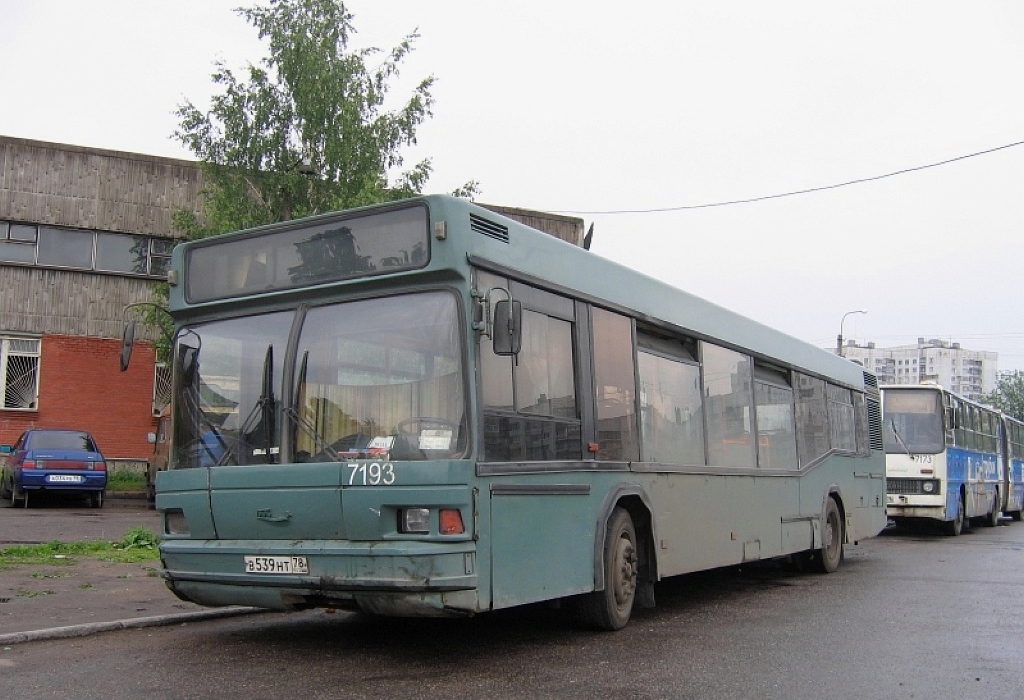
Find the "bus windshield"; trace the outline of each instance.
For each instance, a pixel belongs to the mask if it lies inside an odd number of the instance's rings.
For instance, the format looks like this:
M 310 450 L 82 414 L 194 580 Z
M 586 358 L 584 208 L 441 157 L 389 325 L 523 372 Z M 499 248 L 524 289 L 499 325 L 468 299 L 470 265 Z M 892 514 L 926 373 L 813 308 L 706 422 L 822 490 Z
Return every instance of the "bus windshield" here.
M 455 296 L 441 291 L 362 300 L 310 309 L 304 321 L 297 348 L 298 395 L 296 399 L 296 461 L 323 461 L 354 456 L 372 457 L 387 454 L 394 460 L 448 458 L 463 455 L 468 447 L 460 334 Z
M 282 382 L 282 370 L 293 314 L 289 311 L 218 321 L 190 327 L 178 334 L 175 348 L 174 399 L 175 412 L 172 468 L 189 468 L 222 465 L 277 463 L 280 453 L 278 419 Z
M 463 455 L 468 447 L 461 337 L 455 296 L 445 292 L 428 292 L 354 301 L 311 308 L 304 314 L 294 350 L 288 344 L 296 310 L 223 320 L 190 327 L 177 335 L 175 383 L 175 468 L 340 460 L 358 457 L 404 460 L 450 458 Z M 285 356 L 294 352 L 293 376 L 284 378 Z M 283 387 L 295 388 L 289 406 Z
M 884 398 L 884 447 L 886 453 L 935 454 L 941 453 L 945 448 L 941 395 L 938 391 L 927 389 L 917 390 L 913 389 L 905 390 L 886 390 Z

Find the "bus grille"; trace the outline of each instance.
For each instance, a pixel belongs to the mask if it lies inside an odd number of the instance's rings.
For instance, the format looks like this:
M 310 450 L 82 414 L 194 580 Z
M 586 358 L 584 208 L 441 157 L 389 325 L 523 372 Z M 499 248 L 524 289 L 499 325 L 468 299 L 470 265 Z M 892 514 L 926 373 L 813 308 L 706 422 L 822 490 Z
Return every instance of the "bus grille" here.
M 868 419 L 869 444 L 871 450 L 880 450 L 884 449 L 880 403 L 877 399 L 867 397 L 866 404 Z
M 878 384 L 876 375 L 870 372 L 864 371 L 863 375 L 865 386 L 867 390 L 877 392 L 878 390 Z
M 887 478 L 887 494 L 910 495 L 939 495 L 941 492 L 941 486 L 939 480 L 929 479 L 897 478 Z M 927 492 L 924 489 L 925 482 L 933 484 L 932 490 Z
M 471 230 L 489 237 L 504 243 L 509 243 L 509 232 L 507 227 L 494 222 L 475 214 L 470 213 L 470 218 Z

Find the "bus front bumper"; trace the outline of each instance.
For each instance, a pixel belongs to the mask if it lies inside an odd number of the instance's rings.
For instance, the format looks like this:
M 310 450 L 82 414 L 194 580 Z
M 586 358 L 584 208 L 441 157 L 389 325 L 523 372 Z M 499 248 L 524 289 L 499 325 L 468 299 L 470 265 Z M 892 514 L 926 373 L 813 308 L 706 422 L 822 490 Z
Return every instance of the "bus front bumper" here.
M 403 541 L 399 542 L 291 541 L 268 546 L 268 542 L 165 540 L 159 546 L 164 569 L 160 572 L 169 587 L 179 598 L 207 606 L 244 605 L 280 610 L 293 610 L 317 607 L 358 609 L 375 614 L 405 616 L 465 615 L 479 612 L 475 543 L 470 541 L 447 543 Z M 246 555 L 304 557 L 308 563 L 308 574 L 246 574 L 244 560 Z
M 889 518 L 898 519 L 910 518 L 919 519 L 930 519 L 940 521 L 946 521 L 946 500 L 944 496 L 905 495 L 897 494 L 887 494 L 887 502 L 886 513 Z

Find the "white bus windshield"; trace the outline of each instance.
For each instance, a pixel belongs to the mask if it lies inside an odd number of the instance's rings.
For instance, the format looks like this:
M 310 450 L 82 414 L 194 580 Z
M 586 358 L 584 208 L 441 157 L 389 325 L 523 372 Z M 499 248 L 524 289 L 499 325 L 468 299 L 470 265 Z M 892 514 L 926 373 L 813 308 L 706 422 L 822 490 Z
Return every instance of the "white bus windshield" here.
M 885 390 L 883 420 L 885 453 L 938 454 L 945 449 L 941 393 L 930 389 Z

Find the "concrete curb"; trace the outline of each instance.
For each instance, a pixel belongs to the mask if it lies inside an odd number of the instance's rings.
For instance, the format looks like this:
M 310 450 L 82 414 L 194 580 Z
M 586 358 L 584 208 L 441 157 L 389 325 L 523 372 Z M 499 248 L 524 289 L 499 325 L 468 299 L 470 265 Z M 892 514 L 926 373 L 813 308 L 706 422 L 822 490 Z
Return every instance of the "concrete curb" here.
M 219 609 L 127 619 L 123 620 L 75 625 L 23 632 L 0 634 L 0 645 L 7 645 L 38 641 L 82 637 L 109 631 L 162 626 L 263 612 L 263 608 L 245 607 L 234 607 L 223 609 Z

